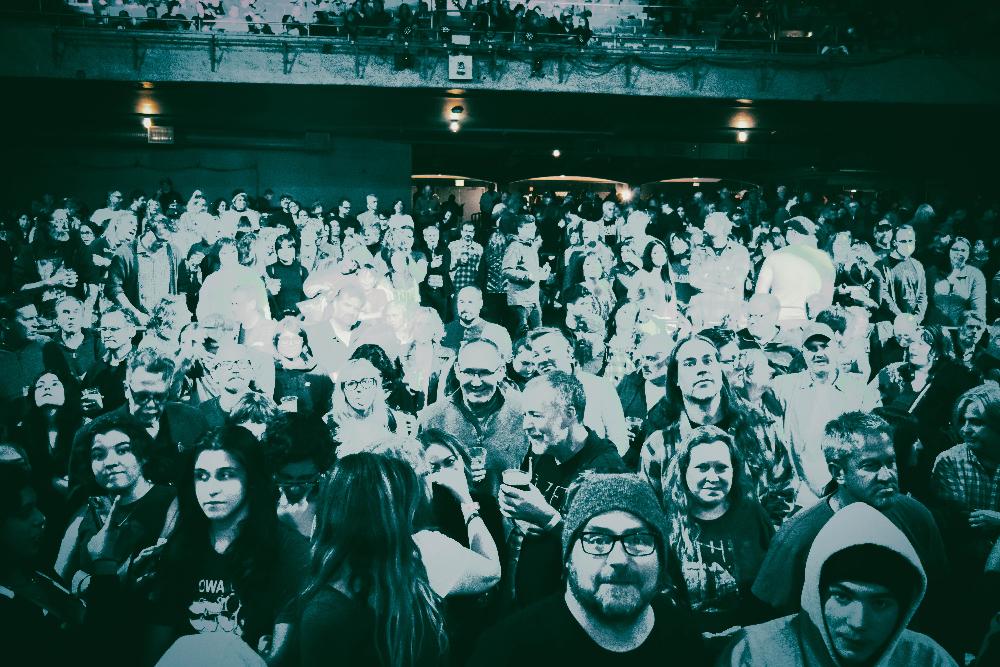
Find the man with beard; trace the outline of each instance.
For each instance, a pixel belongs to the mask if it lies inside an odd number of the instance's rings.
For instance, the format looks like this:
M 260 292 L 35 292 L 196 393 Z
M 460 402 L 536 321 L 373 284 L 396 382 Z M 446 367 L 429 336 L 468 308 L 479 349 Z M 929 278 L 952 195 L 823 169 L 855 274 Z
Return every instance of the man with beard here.
M 625 456 L 629 446 L 629 435 L 620 401 L 614 387 L 608 379 L 584 371 L 579 368 L 575 356 L 575 343 L 560 330 L 552 327 L 542 327 L 531 332 L 527 338 L 530 349 L 535 355 L 535 373 L 540 375 L 558 371 L 573 375 L 583 386 L 587 399 L 587 409 L 580 415 L 584 424 L 600 438 L 605 438 L 617 447 L 619 455 Z
M 561 371 L 553 371 L 530 380 L 522 395 L 524 429 L 530 448 L 528 460 L 533 463 L 530 483 L 514 486 L 507 480 L 500 486 L 499 505 L 502 513 L 517 524 L 517 531 L 524 537 L 514 571 L 515 601 L 518 607 L 524 607 L 557 592 L 561 584 L 562 560 L 560 556 L 559 540 L 569 497 L 568 489 L 581 473 L 587 471 L 610 472 L 626 472 L 625 466 L 612 444 L 585 426 L 583 417 L 588 401 L 583 386 L 575 376 Z
M 84 300 L 87 296 L 87 285 L 99 283 L 99 272 L 93 263 L 92 254 L 87 246 L 77 237 L 70 237 L 69 212 L 65 209 L 55 209 L 47 221 L 42 215 L 39 229 L 32 242 L 22 247 L 13 267 L 13 282 L 15 287 L 45 302 L 67 293 Z
M 893 250 L 883 259 L 877 262 L 874 268 L 880 274 L 881 284 L 880 307 L 872 321 L 891 321 L 900 314 L 912 314 L 917 324 L 921 323 L 927 310 L 928 300 L 926 278 L 924 265 L 912 257 L 916 246 L 916 237 L 913 227 L 909 225 L 902 225 L 895 230 L 893 241 Z
M 463 342 L 484 338 L 494 341 L 503 341 L 500 345 L 505 354 L 505 362 L 509 360 L 511 345 L 510 338 L 507 330 L 500 326 L 487 321 L 480 316 L 484 304 L 482 292 L 477 286 L 472 285 L 463 288 L 458 291 L 456 302 L 458 318 L 445 325 L 445 335 L 441 343 L 445 347 L 453 350 L 457 353 L 462 346 Z
M 643 665 L 662 663 L 666 655 L 671 664 L 690 666 L 709 664 L 702 639 L 686 613 L 658 593 L 665 588 L 668 528 L 658 502 L 646 483 L 633 474 L 591 474 L 586 475 L 575 489 L 565 520 L 561 542 L 566 588 L 499 622 L 482 636 L 468 664 L 485 666 L 573 664 L 577 662 Z
M 903 532 L 913 546 L 926 573 L 928 586 L 917 630 L 928 631 L 937 640 L 948 625 L 930 615 L 950 613 L 951 606 L 943 598 L 948 569 L 942 537 L 931 513 L 923 504 L 898 491 L 898 473 L 890 426 L 879 416 L 862 412 L 849 412 L 826 424 L 822 446 L 832 477 L 829 493 L 818 503 L 794 516 L 783 524 L 772 542 L 752 588 L 753 595 L 771 605 L 779 614 L 790 614 L 799 611 L 806 575 L 806 560 L 812 545 L 820 531 L 838 511 L 855 503 L 864 503 L 879 511 Z
M 799 353 L 798 347 L 801 339 L 793 331 L 783 332 L 777 325 L 781 304 L 773 294 L 753 294 L 746 305 L 747 326 L 738 332 L 738 343 L 741 350 L 759 349 L 764 352 L 771 365 L 785 373 Z
M 796 503 L 802 507 L 810 507 L 823 496 L 832 476 L 823 455 L 823 430 L 827 423 L 845 413 L 858 410 L 869 411 L 881 404 L 880 399 L 857 374 L 844 373 L 839 368 L 839 350 L 834 333 L 828 325 L 816 322 L 803 330 L 803 353 L 807 370 L 775 378 L 771 386 L 783 418 L 783 429 L 795 469 L 798 485 Z

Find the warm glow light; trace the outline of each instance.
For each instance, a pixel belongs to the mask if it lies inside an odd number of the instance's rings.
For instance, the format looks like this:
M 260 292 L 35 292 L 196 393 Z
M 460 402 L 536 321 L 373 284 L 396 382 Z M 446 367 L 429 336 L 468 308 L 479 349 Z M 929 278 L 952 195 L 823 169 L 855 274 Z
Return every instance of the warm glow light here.
M 452 121 L 449 126 L 451 131 L 454 132 L 458 132 L 460 128 L 460 124 L 456 121 Z
M 558 149 L 554 149 L 552 152 L 553 157 L 557 157 L 556 158 L 560 157 L 561 153 L 562 152 Z
M 465 183 L 466 182 L 462 179 L 456 179 L 455 182 L 455 186 L 458 187 L 464 187 Z
M 751 104 L 753 100 L 747 99 L 738 99 L 736 100 L 738 103 L 745 104 Z
M 153 124 L 151 118 L 147 117 L 144 117 L 142 121 L 144 128 L 149 129 L 152 125 Z
M 630 189 L 626 188 L 622 190 L 621 195 L 623 201 L 629 201 L 632 197 L 632 193 Z
M 749 133 L 745 131 L 742 131 L 738 132 L 737 137 L 739 142 L 743 143 L 747 142 L 749 137 Z
M 755 122 L 753 117 L 748 113 L 741 111 L 734 115 L 731 120 L 730 126 L 739 129 L 747 129 L 755 127 Z
M 700 187 L 700 183 L 696 182 L 694 182 L 692 183 L 693 187 Z
M 146 114 L 153 114 L 158 112 L 155 107 L 150 101 L 142 101 L 139 106 L 139 113 Z

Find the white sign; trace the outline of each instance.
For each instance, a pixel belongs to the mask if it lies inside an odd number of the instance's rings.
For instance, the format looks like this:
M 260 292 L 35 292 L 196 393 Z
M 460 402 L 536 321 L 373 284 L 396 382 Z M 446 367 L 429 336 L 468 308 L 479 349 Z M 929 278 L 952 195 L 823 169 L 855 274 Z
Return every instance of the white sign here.
M 454 80 L 472 80 L 473 76 L 472 74 L 473 60 L 471 55 L 449 55 L 449 79 Z

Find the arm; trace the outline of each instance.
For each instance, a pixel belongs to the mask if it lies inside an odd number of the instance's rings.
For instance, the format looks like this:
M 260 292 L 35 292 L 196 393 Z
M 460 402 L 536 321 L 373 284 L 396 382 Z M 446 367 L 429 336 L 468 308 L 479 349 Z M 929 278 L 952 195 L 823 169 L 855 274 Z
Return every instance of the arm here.
M 916 310 L 914 314 L 917 323 L 922 322 L 928 307 L 928 294 L 927 287 L 928 281 L 923 266 L 914 260 L 918 275 L 917 296 L 917 303 Z
M 769 293 L 772 285 L 773 277 L 773 269 L 770 257 L 763 262 L 755 287 L 755 294 L 765 294 Z
M 977 270 L 972 273 L 972 281 L 970 299 L 970 309 L 975 310 L 984 321 L 986 312 L 986 289 L 985 278 L 981 272 Z
M 880 300 L 890 311 L 895 316 L 902 313 L 896 302 L 894 296 L 894 282 L 892 270 L 888 265 L 880 262 L 875 266 L 880 275 Z
M 609 390 L 603 400 L 605 407 L 602 411 L 602 420 L 605 426 L 607 439 L 611 441 L 616 447 L 620 456 L 624 457 L 629 448 L 629 434 L 621 402 L 610 381 L 605 381 Z
M 512 282 L 522 285 L 529 285 L 533 282 L 529 271 L 525 268 L 519 266 L 521 255 L 521 248 L 513 243 L 511 243 L 504 256 L 502 267 L 503 277 Z

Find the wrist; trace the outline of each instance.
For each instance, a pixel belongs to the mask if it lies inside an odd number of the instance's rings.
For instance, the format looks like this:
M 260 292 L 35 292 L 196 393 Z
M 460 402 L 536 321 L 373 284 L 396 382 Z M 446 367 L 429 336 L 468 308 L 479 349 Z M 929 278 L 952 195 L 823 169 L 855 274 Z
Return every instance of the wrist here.
M 542 528 L 543 532 L 547 533 L 552 531 L 556 529 L 562 522 L 562 516 L 560 513 L 556 512 L 549 522 Z
M 472 501 L 470 497 L 462 500 L 461 508 L 463 516 L 467 524 L 471 520 L 471 516 L 474 514 L 478 515 L 480 507 L 479 503 Z

